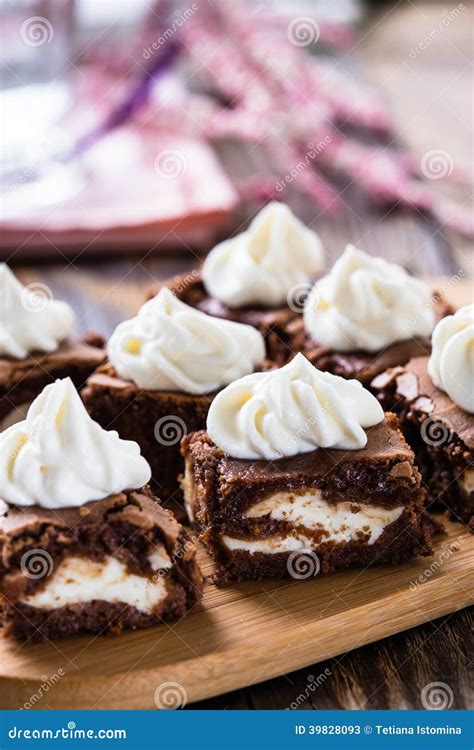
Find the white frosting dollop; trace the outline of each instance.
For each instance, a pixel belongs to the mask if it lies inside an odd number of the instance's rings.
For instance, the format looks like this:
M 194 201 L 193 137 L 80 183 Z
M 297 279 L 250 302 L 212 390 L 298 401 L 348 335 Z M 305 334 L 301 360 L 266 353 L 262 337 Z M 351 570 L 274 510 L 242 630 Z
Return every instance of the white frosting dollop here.
M 337 351 L 362 350 L 372 352 L 378 351 L 396 342 L 419 336 L 429 336 L 434 326 L 435 317 L 431 301 L 432 293 L 425 283 L 411 276 L 401 267 L 377 257 L 372 257 L 348 244 L 341 257 L 337 260 L 329 274 L 315 284 L 305 303 L 304 320 L 305 328 L 316 341 Z
M 209 294 L 232 308 L 236 308 L 254 304 L 266 307 L 284 305 L 292 288 L 307 283 L 324 266 L 324 251 L 319 237 L 299 220 L 285 204 L 272 202 L 260 211 L 246 231 L 217 245 L 209 254 L 203 264 L 202 275 L 204 286 Z
M 51 509 L 80 506 L 90 501 L 101 499 L 124 490 L 140 488 L 150 480 L 151 470 L 146 460 L 142 457 L 137 443 L 120 439 L 118 432 L 105 430 L 90 418 L 71 380 L 67 378 L 47 386 L 31 405 L 26 420 L 13 425 L 0 435 L 0 496 L 9 504 L 21 506 L 36 505 Z
M 34 284 L 30 289 L 22 285 L 5 263 L 0 265 L 0 355 L 21 359 L 26 358 L 31 351 L 51 352 L 56 350 L 60 342 L 69 336 L 74 326 L 75 317 L 71 307 L 65 302 L 49 299 L 48 295 L 39 294 L 39 285 L 36 293 Z
M 133 381 L 141 388 L 180 391 L 195 394 L 209 393 L 254 370 L 257 363 L 265 357 L 265 345 L 262 335 L 253 327 L 209 316 L 183 303 L 168 288 L 163 288 L 156 297 L 146 302 L 135 318 L 119 324 L 108 343 L 108 353 L 110 361 L 120 376 Z
M 432 338 L 432 353 L 428 363 L 428 372 L 435 386 L 444 391 L 462 408 L 470 413 L 474 413 L 474 305 L 467 305 L 458 310 L 455 314 L 444 318 L 435 327 Z
M 217 446 L 230 456 L 246 459 L 276 459 L 310 451 L 320 447 L 350 450 L 363 448 L 368 440 L 364 429 L 382 421 L 384 417 L 382 408 L 374 396 L 357 381 L 344 379 L 318 370 L 302 355 L 298 354 L 290 363 L 277 370 L 249 375 L 231 384 L 216 396 L 209 410 L 207 422 L 208 433 Z

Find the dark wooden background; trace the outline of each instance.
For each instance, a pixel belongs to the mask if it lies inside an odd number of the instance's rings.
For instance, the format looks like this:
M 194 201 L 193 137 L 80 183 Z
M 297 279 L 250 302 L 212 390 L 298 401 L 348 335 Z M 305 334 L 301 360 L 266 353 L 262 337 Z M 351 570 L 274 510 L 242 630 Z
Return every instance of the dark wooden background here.
M 409 51 L 433 30 L 455 4 L 412 2 L 388 4 L 368 18 L 358 46 L 339 64 L 351 71 L 356 65 L 364 77 L 382 87 L 399 125 L 401 138 L 420 159 L 428 150 L 440 148 L 448 152 L 457 167 L 471 165 L 473 151 L 472 102 L 472 8 L 468 7 L 413 61 Z M 244 708 L 267 709 L 288 707 L 301 695 L 308 695 L 299 708 L 368 708 L 383 709 L 423 708 L 419 697 L 425 684 L 442 681 L 450 686 L 454 696 L 453 708 L 467 708 L 470 702 L 469 679 L 472 644 L 472 615 L 466 610 L 300 671 L 190 707 L 195 708 Z M 423 215 L 402 213 L 394 208 L 382 214 L 361 203 L 355 185 L 343 190 L 344 214 L 337 216 L 316 215 L 305 201 L 290 193 L 284 197 L 320 235 L 332 260 L 348 242 L 402 264 L 420 275 L 450 278 L 461 271 L 472 274 L 472 245 L 466 240 L 450 235 Z M 119 321 L 136 310 L 144 290 L 151 282 L 194 267 L 197 259 L 192 247 L 185 252 L 169 256 L 160 248 L 148 249 L 131 256 L 92 260 L 85 249 L 68 260 L 58 251 L 55 262 L 16 267 L 25 283 L 38 279 L 50 286 L 57 298 L 67 299 L 77 311 L 80 329 L 94 328 L 108 335 Z M 221 145 L 220 154 L 229 170 L 238 177 L 261 170 L 262 158 L 258 146 L 250 151 L 229 142 Z M 436 189 L 445 190 L 466 204 L 470 197 L 467 191 L 435 184 Z M 307 687 L 317 679 L 319 686 L 313 690 Z M 14 253 L 10 264 L 15 265 Z

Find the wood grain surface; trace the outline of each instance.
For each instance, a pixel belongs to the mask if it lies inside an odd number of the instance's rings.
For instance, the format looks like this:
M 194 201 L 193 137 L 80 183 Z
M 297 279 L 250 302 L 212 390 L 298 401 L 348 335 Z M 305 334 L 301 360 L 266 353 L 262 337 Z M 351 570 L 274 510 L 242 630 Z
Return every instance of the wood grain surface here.
M 314 680 L 308 678 L 306 699 L 331 675 L 320 670 L 317 663 L 418 624 L 426 622 L 474 603 L 474 592 L 468 587 L 474 573 L 474 538 L 462 524 L 445 522 L 447 532 L 436 539 L 434 557 L 415 560 L 400 566 L 375 566 L 297 581 L 249 582 L 218 587 L 209 582 L 213 564 L 201 548 L 200 563 L 207 578 L 203 603 L 180 621 L 143 631 L 112 637 L 81 636 L 50 643 L 20 645 L 4 640 L 0 643 L 0 695 L 2 707 L 17 708 L 34 703 L 34 708 L 77 709 L 155 709 L 159 691 L 170 682 L 179 685 L 179 693 L 189 702 L 256 684 L 262 680 L 312 664 Z M 302 699 L 297 693 L 289 703 L 299 703 Z

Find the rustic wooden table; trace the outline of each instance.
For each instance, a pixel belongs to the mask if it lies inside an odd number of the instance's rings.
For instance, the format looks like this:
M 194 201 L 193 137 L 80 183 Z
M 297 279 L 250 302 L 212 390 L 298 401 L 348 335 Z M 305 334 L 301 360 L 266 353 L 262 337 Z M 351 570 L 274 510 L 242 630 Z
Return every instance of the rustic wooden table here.
M 452 17 L 447 15 L 455 5 L 394 2 L 369 19 L 360 43 L 340 64 L 352 68 L 355 59 L 364 76 L 383 86 L 400 126 L 401 135 L 420 158 L 430 149 L 440 148 L 447 152 L 456 164 L 470 164 L 473 150 L 469 103 L 472 99 L 472 69 L 468 60 L 472 38 L 472 9 L 465 7 L 463 12 Z M 192 706 L 192 708 L 251 708 L 258 709 L 285 708 L 297 701 L 300 708 L 423 708 L 419 697 L 424 686 L 435 681 L 449 684 L 454 696 L 453 708 L 468 708 L 472 621 L 466 609 L 420 627 L 280 678 Z M 291 195 L 288 202 L 319 232 L 333 260 L 347 241 L 400 263 L 419 274 L 444 277 L 455 299 L 455 276 L 471 274 L 472 249 L 467 242 L 448 235 L 422 215 L 404 214 L 392 209 L 382 216 L 361 203 L 353 185 L 342 190 L 346 208 L 344 216 L 317 216 L 305 202 Z M 51 287 L 57 297 L 69 300 L 78 313 L 80 329 L 92 328 L 107 333 L 138 306 L 147 283 L 191 268 L 197 262 L 191 247 L 189 253 L 171 257 L 155 250 L 105 261 L 91 260 L 85 251 L 66 261 L 58 251 L 57 262 L 17 268 L 24 282 L 39 280 Z M 246 154 L 234 144 L 222 144 L 221 155 L 230 170 L 252 171 L 257 168 L 260 156 L 257 148 Z M 409 54 L 427 36 L 431 41 L 413 60 Z M 431 33 L 446 17 L 450 19 L 439 36 Z M 468 194 L 458 194 L 458 200 L 468 201 Z

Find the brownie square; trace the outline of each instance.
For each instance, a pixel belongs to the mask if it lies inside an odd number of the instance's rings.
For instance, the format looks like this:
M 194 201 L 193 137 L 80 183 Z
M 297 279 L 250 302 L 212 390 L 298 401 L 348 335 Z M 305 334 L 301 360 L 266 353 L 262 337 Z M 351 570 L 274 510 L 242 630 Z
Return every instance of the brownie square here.
M 297 570 L 306 562 L 314 573 L 325 573 L 355 565 L 365 566 L 372 563 L 399 563 L 419 554 L 431 554 L 430 531 L 423 517 L 424 491 L 420 484 L 421 477 L 414 463 L 414 456 L 399 430 L 397 416 L 387 413 L 384 421 L 368 430 L 368 443 L 364 449 L 351 451 L 321 449 L 273 461 L 235 459 L 223 453 L 205 431 L 187 435 L 182 442 L 185 470 L 183 489 L 188 510 L 202 541 L 217 562 L 217 580 L 240 580 L 291 576 L 298 578 Z
M 453 402 L 449 396 L 433 384 L 427 370 L 429 357 L 419 357 L 411 360 L 403 367 L 393 368 L 377 377 L 371 385 L 381 401 L 392 406 L 399 416 L 402 428 L 407 440 L 414 450 L 417 464 L 421 472 L 428 491 L 427 503 L 430 508 L 450 510 L 454 518 L 468 522 L 474 513 L 474 417 Z
M 187 433 L 205 428 L 208 409 L 215 394 L 197 395 L 171 391 L 142 389 L 131 381 L 122 379 L 110 363 L 106 363 L 89 378 L 81 396 L 91 417 L 107 430 L 117 430 L 121 438 L 135 441 L 140 445 L 141 453 L 151 466 L 153 491 L 164 501 L 181 498 L 178 476 L 183 471 L 183 461 L 180 452 L 180 441 Z
M 202 591 L 202 577 L 196 562 L 194 545 L 181 526 L 168 511 L 164 510 L 148 488 L 135 491 L 128 491 L 80 507 L 50 511 L 35 506 L 21 509 L 10 507 L 0 519 L 0 592 L 3 604 L 0 616 L 0 622 L 4 635 L 24 640 L 49 640 L 82 632 L 101 633 L 118 633 L 123 630 L 148 627 L 166 619 L 182 616 L 201 599 Z
M 57 379 L 70 377 L 76 388 L 80 388 L 94 371 L 105 360 L 104 340 L 99 334 L 88 333 L 81 339 L 68 339 L 62 342 L 56 351 L 48 353 L 40 352 L 30 354 L 27 358 L 20 360 L 0 356 L 0 430 L 5 428 L 8 422 L 18 421 L 26 416 L 24 405 L 28 405 L 40 394 L 44 387 Z
M 205 288 L 199 270 L 177 276 L 161 284 L 157 284 L 148 291 L 147 299 L 154 297 L 164 285 L 168 288 L 183 302 L 211 316 L 220 318 L 253 326 L 259 330 L 265 341 L 267 358 L 278 364 L 284 364 L 289 358 L 292 352 L 290 334 L 288 327 L 291 322 L 299 317 L 299 313 L 286 305 L 281 307 L 273 308 L 253 306 L 255 307 L 230 308 L 215 298 L 208 295 Z M 302 300 L 297 300 L 302 312 Z
M 395 343 L 378 352 L 355 351 L 351 352 L 339 352 L 318 343 L 306 332 L 303 318 L 299 317 L 288 324 L 285 336 L 289 350 L 295 353 L 302 352 L 309 361 L 320 370 L 327 371 L 347 379 L 357 379 L 366 387 L 370 389 L 371 382 L 376 376 L 390 368 L 405 364 L 412 358 L 420 356 L 429 355 L 431 351 L 431 338 L 413 338 Z M 454 311 L 439 292 L 433 292 L 433 302 L 437 321 Z

